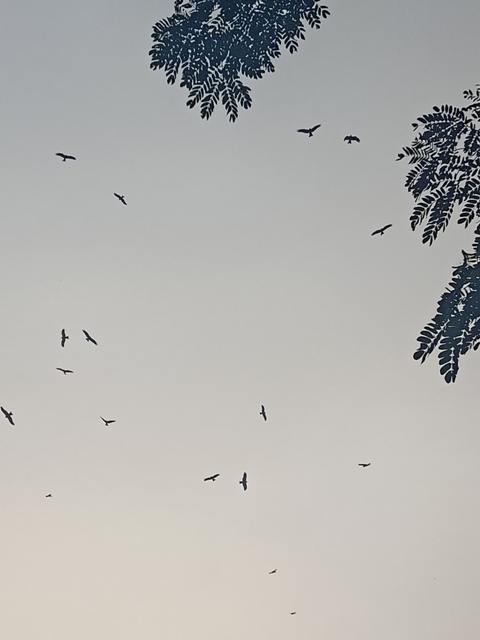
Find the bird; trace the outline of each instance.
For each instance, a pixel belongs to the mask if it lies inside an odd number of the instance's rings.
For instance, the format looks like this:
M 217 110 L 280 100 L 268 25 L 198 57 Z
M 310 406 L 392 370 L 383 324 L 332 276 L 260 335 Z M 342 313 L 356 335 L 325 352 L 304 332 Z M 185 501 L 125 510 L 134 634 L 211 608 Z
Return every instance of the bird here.
M 107 427 L 111 424 L 116 422 L 116 420 L 112 419 L 109 420 L 105 419 L 101 416 L 100 416 L 102 420 L 105 424 L 106 428 Z
M 245 471 L 243 474 L 242 480 L 239 481 L 239 483 L 243 485 L 243 488 L 245 492 L 247 489 L 247 474 Z
M 44 497 L 49 498 L 53 497 L 52 496 L 52 494 L 48 494 Z
M 204 478 L 204 481 L 211 481 L 215 482 L 216 478 L 221 474 L 217 473 L 213 475 L 208 477 Z
M 12 425 L 14 425 L 14 422 L 12 418 L 13 414 L 13 413 L 8 411 L 2 407 L 0 407 L 1 410 L 5 417 L 10 423 Z
M 297 612 L 295 610 L 294 612 L 290 612 L 290 615 L 296 615 Z
M 76 157 L 69 155 L 64 154 L 59 152 L 54 155 L 61 157 L 63 162 L 64 162 L 67 160 L 76 160 Z
M 267 415 L 266 414 L 264 405 L 261 405 L 261 409 L 260 413 L 266 422 L 267 419 Z
M 372 464 L 370 463 L 358 463 L 358 466 L 360 466 L 364 468 L 369 466 Z
M 62 329 L 61 336 L 61 346 L 64 347 L 65 345 L 66 340 L 70 339 L 69 338 L 69 336 L 67 336 L 64 329 Z
M 274 574 L 277 572 L 277 569 L 275 569 L 269 572 L 269 575 Z
M 64 375 L 71 373 L 73 373 L 73 371 L 72 370 L 68 370 L 63 368 L 57 367 L 56 369 L 62 372 L 63 372 Z
M 360 142 L 360 140 L 357 136 L 351 135 L 347 135 L 344 139 L 348 144 L 352 144 L 352 142 Z
M 125 200 L 125 196 L 114 193 L 114 194 L 124 205 L 128 205 L 127 204 Z
M 393 226 L 392 224 L 387 224 L 381 228 L 374 231 L 371 235 L 373 236 L 378 234 L 383 235 L 386 229 L 387 229 Z
M 92 342 L 93 344 L 98 345 L 98 344 L 94 338 L 90 336 L 88 332 L 86 330 L 82 330 L 86 338 L 87 343 L 88 342 Z
M 314 132 L 322 125 L 320 124 L 318 124 L 313 127 L 309 128 L 298 129 L 297 132 L 308 134 L 309 137 L 312 137 Z

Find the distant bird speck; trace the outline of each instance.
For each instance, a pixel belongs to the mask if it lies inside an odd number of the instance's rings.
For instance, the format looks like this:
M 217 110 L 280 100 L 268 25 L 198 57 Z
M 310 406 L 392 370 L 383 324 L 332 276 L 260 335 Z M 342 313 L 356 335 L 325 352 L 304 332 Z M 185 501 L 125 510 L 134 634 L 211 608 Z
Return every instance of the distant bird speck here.
M 127 204 L 125 200 L 125 196 L 114 193 L 114 194 L 124 205 L 128 205 Z
M 53 497 L 52 496 L 52 494 L 48 494 L 44 497 L 49 498 Z
M 261 405 L 261 409 L 260 414 L 264 419 L 266 422 L 267 418 L 267 417 L 264 405 Z
M 68 370 L 63 368 L 57 367 L 56 369 L 62 372 L 63 372 L 64 375 L 73 373 L 73 371 L 72 370 Z
M 274 574 L 277 572 L 277 569 L 275 569 L 269 572 L 269 575 Z
M 12 425 L 14 425 L 14 422 L 12 418 L 13 414 L 13 413 L 8 411 L 2 407 L 0 407 L 1 410 L 5 417 L 10 423 Z
M 69 336 L 67 336 L 64 329 L 62 329 L 61 336 L 61 346 L 64 347 L 65 345 L 66 340 L 70 339 L 69 338 Z
M 101 416 L 100 416 L 102 421 L 104 422 L 106 427 L 107 427 L 111 424 L 116 422 L 116 420 L 112 419 L 109 420 L 105 419 Z
M 370 463 L 358 463 L 358 466 L 360 466 L 364 468 L 369 466 L 372 464 Z
M 61 157 L 63 162 L 64 162 L 67 160 L 76 160 L 76 157 L 70 155 L 64 154 L 59 152 L 54 155 Z
M 297 132 L 302 133 L 308 134 L 309 137 L 312 137 L 314 132 L 322 125 L 320 124 L 318 124 L 313 127 L 309 128 L 306 128 L 298 129 Z
M 85 336 L 87 342 L 91 342 L 96 345 L 98 344 L 94 338 L 90 336 L 88 332 L 86 330 L 82 330 Z
M 214 475 L 204 478 L 204 481 L 211 481 L 215 482 L 217 478 L 218 478 L 220 474 L 218 473 L 214 474 Z
M 345 141 L 349 144 L 352 144 L 352 142 L 358 142 L 359 144 L 360 140 L 359 137 L 358 137 L 354 135 L 347 135 L 349 136 L 345 136 L 344 141 Z
M 296 615 L 297 612 L 295 610 L 294 612 L 290 612 L 290 615 Z
M 245 492 L 247 489 L 247 474 L 245 471 L 243 474 L 242 480 L 239 481 L 240 485 L 241 483 Z
M 378 234 L 383 235 L 386 229 L 387 229 L 393 226 L 392 224 L 387 224 L 381 228 L 374 231 L 371 235 L 373 236 Z

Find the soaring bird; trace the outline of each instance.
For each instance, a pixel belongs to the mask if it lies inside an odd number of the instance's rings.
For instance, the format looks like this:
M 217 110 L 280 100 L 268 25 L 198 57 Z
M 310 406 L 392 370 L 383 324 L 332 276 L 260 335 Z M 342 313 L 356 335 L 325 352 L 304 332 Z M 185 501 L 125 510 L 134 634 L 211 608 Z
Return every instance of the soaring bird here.
M 56 369 L 62 372 L 63 372 L 64 375 L 71 373 L 73 373 L 73 371 L 72 370 L 68 370 L 63 368 L 57 367 Z
M 312 137 L 314 132 L 322 125 L 320 124 L 318 124 L 313 127 L 309 128 L 298 129 L 297 132 L 308 134 L 309 137 Z
M 244 492 L 245 491 L 247 490 L 247 474 L 245 471 L 243 474 L 242 480 L 238 482 L 243 485 Z
M 94 338 L 90 336 L 88 332 L 86 330 L 82 330 L 85 336 L 87 342 L 91 342 L 96 345 L 98 345 L 98 344 Z
M 109 420 L 105 419 L 101 416 L 100 416 L 102 420 L 105 424 L 106 428 L 107 427 L 111 424 L 116 422 L 116 420 L 112 419 Z
M 275 569 L 269 572 L 269 575 L 274 574 L 277 572 L 277 569 Z
M 370 463 L 358 463 L 358 466 L 360 466 L 364 468 L 369 466 L 372 464 Z
M 267 417 L 264 405 L 261 405 L 261 409 L 260 414 L 264 419 L 266 422 L 267 418 Z
M 10 423 L 12 425 L 14 425 L 14 422 L 12 418 L 13 414 L 13 413 L 8 411 L 2 407 L 0 407 L 1 410 L 5 417 Z
M 63 162 L 64 162 L 67 160 L 76 160 L 76 157 L 69 155 L 64 154 L 59 152 L 54 155 L 61 157 Z
M 294 612 L 290 612 L 290 615 L 296 615 L 297 612 L 295 610 Z
M 124 205 L 128 205 L 127 204 L 125 200 L 125 196 L 114 193 L 114 194 Z
M 383 227 L 374 231 L 371 235 L 373 236 L 378 234 L 383 235 L 386 229 L 387 229 L 393 226 L 392 224 L 388 224 Z
M 62 329 L 61 336 L 61 346 L 64 347 L 65 345 L 66 340 L 70 339 L 69 338 L 69 336 L 67 336 L 64 329 Z
M 52 494 L 48 494 L 44 497 L 49 498 L 53 497 L 52 496 Z
M 351 135 L 347 135 L 344 139 L 348 144 L 352 144 L 352 142 L 360 142 L 360 140 L 357 136 Z
M 211 481 L 215 482 L 216 478 L 219 477 L 220 474 L 218 473 L 211 476 L 204 478 L 204 481 Z

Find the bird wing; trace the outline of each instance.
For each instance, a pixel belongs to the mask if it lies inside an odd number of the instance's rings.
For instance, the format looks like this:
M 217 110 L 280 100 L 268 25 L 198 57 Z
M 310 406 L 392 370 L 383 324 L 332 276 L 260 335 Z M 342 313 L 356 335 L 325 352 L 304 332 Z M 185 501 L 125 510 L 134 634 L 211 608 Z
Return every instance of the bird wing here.
M 316 125 L 309 130 L 312 132 L 312 133 L 318 129 L 321 125 L 322 124 L 318 124 Z
M 58 152 L 60 153 L 57 153 L 54 155 L 64 158 L 66 157 L 65 154 Z
M 380 229 L 378 229 L 374 231 L 371 235 L 373 236 L 377 234 L 380 234 L 382 230 Z
M 304 133 L 308 134 L 310 131 L 310 129 L 298 129 L 297 132 Z
M 355 136 L 351 136 L 351 139 L 354 141 L 360 142 L 360 141 L 359 137 Z
M 381 231 L 384 231 L 389 228 L 393 226 L 392 224 L 388 224 L 386 225 L 383 227 L 382 227 Z

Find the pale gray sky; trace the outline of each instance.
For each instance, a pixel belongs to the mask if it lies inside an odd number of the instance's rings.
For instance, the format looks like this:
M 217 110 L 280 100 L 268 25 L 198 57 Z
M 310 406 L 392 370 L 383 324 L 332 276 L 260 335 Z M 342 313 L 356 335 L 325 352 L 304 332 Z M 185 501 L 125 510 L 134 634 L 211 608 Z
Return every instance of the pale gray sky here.
M 462 104 L 462 91 L 478 82 L 480 7 L 477 0 L 326 1 L 332 14 L 319 31 L 309 31 L 297 55 L 279 58 L 276 72 L 252 84 L 253 107 L 231 125 L 220 108 L 207 123 L 185 106 L 186 92 L 149 69 L 152 24 L 173 12 L 172 2 L 18 0 L 5 3 L 0 27 L 1 107 L 1 290 L 2 304 L 0 405 L 14 412 L 15 428 L 0 416 L 0 602 L 0 637 L 10 640 L 292 640 L 458 640 L 478 640 L 480 431 L 476 401 L 480 377 L 479 354 L 464 357 L 456 385 L 444 384 L 434 357 L 421 366 L 412 359 L 419 330 L 428 321 L 470 237 L 455 225 L 429 249 L 408 229 L 412 200 L 403 187 L 407 165 L 394 159 L 412 137 L 411 122 L 437 104 Z M 312 139 L 296 134 L 296 128 L 323 123 Z M 393 222 L 384 237 L 371 237 L 372 230 Z M 359 135 L 361 145 L 344 145 L 345 134 Z M 55 152 L 76 155 L 77 162 L 62 163 Z M 246 470 L 250 481 L 247 493 L 237 484 Z M 84 341 L 83 328 L 98 340 L 98 347 Z M 70 337 L 64 349 L 59 346 L 62 326 Z M 126 194 L 127 208 L 114 198 L 113 192 Z M 55 367 L 71 368 L 75 374 L 65 377 Z M 117 420 L 105 429 L 99 415 Z M 261 403 L 267 408 L 267 423 L 259 415 Z M 220 472 L 214 485 L 202 478 Z

